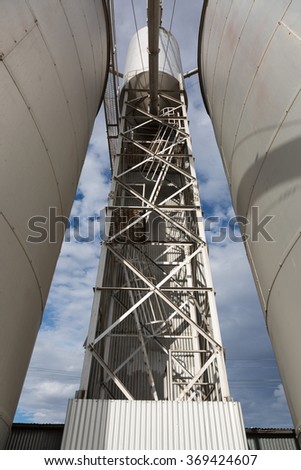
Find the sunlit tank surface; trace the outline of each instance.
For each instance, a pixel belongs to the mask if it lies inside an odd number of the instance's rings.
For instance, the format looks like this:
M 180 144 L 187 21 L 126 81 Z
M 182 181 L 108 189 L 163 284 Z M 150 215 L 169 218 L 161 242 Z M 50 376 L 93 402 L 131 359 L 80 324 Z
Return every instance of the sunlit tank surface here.
M 178 43 L 172 34 L 162 27 L 160 27 L 159 34 L 159 62 L 158 66 L 159 70 L 158 89 L 160 95 L 161 92 L 161 97 L 159 100 L 159 106 L 161 109 L 171 104 L 171 101 L 169 97 L 162 98 L 163 92 L 167 90 L 170 97 L 174 91 L 176 99 L 178 97 L 179 83 L 183 74 Z M 133 37 L 129 45 L 125 67 L 124 76 L 123 87 L 121 95 L 121 103 L 123 98 L 124 90 L 127 87 L 133 90 L 128 97 L 132 99 L 144 94 L 138 90 L 149 88 L 149 63 L 148 40 L 148 26 L 139 30 Z M 171 105 L 174 106 L 174 101 Z
M 292 416 L 298 435 L 301 427 L 301 380 L 300 367 L 301 345 L 300 337 L 301 331 L 301 215 L 300 211 L 301 189 L 301 7 L 300 1 L 282 0 L 273 1 L 261 0 L 210 0 L 204 2 L 203 14 L 199 42 L 199 71 L 204 100 L 211 118 L 231 191 L 233 203 L 237 215 L 243 217 L 243 233 L 247 238 L 245 245 L 256 283 Z M 257 225 L 263 221 L 263 232 Z
M 95 118 L 100 106 L 107 77 L 109 48 L 108 21 L 105 2 L 97 0 L 1 0 L 0 31 L 0 270 L 0 449 L 4 445 L 17 405 L 39 327 L 64 234 L 63 223 L 52 224 L 52 241 L 49 237 L 49 210 L 53 207 L 53 214 L 59 218 L 69 216 Z M 34 220 L 39 222 L 34 230 Z

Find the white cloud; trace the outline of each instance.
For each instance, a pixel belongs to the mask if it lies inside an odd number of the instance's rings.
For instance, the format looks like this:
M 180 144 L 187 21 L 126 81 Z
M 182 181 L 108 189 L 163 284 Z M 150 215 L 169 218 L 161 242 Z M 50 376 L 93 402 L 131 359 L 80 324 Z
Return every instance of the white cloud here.
M 279 384 L 274 391 L 273 396 L 274 394 L 275 402 L 273 405 L 273 408 L 277 410 L 281 410 L 286 409 L 287 405 L 287 402 L 283 386 L 282 384 Z

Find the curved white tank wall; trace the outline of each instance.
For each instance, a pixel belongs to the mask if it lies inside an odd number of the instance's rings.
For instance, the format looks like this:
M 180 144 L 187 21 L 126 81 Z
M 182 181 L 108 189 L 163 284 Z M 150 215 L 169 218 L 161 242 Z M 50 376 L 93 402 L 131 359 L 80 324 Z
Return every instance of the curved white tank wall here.
M 144 27 L 137 32 L 133 37 L 128 48 L 124 74 L 123 88 L 121 95 L 121 103 L 123 98 L 123 92 L 125 87 L 129 87 L 137 90 L 141 89 L 146 90 L 149 88 L 149 72 L 148 33 L 148 27 Z M 179 46 L 174 36 L 164 28 L 160 27 L 159 38 L 159 47 L 160 51 L 159 56 L 159 93 L 163 90 L 175 91 L 175 93 L 179 91 L 179 82 L 180 78 L 183 74 L 181 62 Z M 160 99 L 160 108 L 170 105 L 170 101 Z M 136 97 L 141 93 L 135 91 Z
M 201 85 L 205 102 L 212 121 L 231 191 L 233 203 L 237 215 L 244 217 L 254 223 L 244 226 L 244 234 L 249 237 L 245 244 L 255 279 L 292 416 L 297 432 L 301 431 L 301 376 L 300 372 L 301 336 L 301 215 L 300 211 L 301 191 L 301 29 L 301 6 L 299 1 L 281 0 L 274 2 L 263 0 L 205 0 L 199 42 L 199 65 Z M 256 213 L 251 211 L 254 206 L 259 208 L 259 221 L 271 215 L 272 219 L 265 227 L 273 241 L 268 241 L 261 236 L 256 240 Z
M 39 327 L 63 237 L 63 223 L 57 223 L 57 236 L 55 242 L 29 243 L 27 237 L 40 235 L 29 230 L 28 223 L 33 216 L 44 217 L 47 223 L 39 225 L 48 228 L 49 207 L 55 208 L 57 216 L 69 216 L 95 118 L 100 105 L 107 77 L 109 47 L 108 20 L 105 3 L 101 0 L 2 0 L 0 19 L 0 254 L 0 448 L 4 446 L 5 440 L 15 412 Z

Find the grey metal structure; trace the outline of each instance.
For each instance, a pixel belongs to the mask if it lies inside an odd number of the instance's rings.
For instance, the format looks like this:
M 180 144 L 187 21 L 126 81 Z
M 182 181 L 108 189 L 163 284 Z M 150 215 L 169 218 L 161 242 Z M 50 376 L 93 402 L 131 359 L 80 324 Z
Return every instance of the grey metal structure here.
M 300 450 L 300 445 L 298 440 L 294 429 L 269 429 L 251 428 L 247 428 L 246 430 L 248 445 L 249 450 Z
M 193 448 L 204 448 L 208 445 L 219 448 L 246 448 L 245 433 L 239 405 L 232 402 L 229 392 L 224 356 L 217 314 L 202 213 L 187 117 L 186 96 L 179 49 L 174 37 L 162 27 L 158 28 L 158 40 L 152 42 L 159 45 L 160 53 L 155 65 L 152 57 L 148 58 L 148 44 L 152 23 L 152 15 L 148 15 L 148 27 L 137 32 L 129 47 L 123 86 L 121 91 L 119 136 L 116 154 L 111 155 L 112 169 L 112 183 L 106 215 L 106 233 L 102 246 L 80 388 L 76 399 L 69 404 L 62 448 L 83 448 L 89 442 L 90 448 L 122 448 L 125 443 L 116 445 L 105 436 L 98 437 L 99 428 L 87 428 L 87 422 L 100 422 L 103 408 L 107 404 L 121 427 L 129 422 L 133 424 L 135 414 L 144 415 L 150 400 L 153 418 L 166 423 L 166 431 L 176 433 L 177 425 L 172 429 L 165 410 L 167 406 L 175 419 L 175 406 L 184 413 L 179 427 L 189 427 L 189 413 L 183 412 L 190 402 L 198 417 L 196 427 L 201 436 L 201 429 L 212 426 L 218 432 L 213 422 L 215 413 L 220 416 L 224 413 L 228 418 L 221 420 L 223 437 L 206 444 L 206 439 L 201 439 Z M 153 436 L 147 448 L 176 448 L 173 439 L 165 444 Z M 157 71 L 157 80 L 154 88 L 150 77 L 152 68 Z M 124 413 L 120 408 L 125 399 L 132 403 Z M 226 436 L 234 433 L 237 439 L 226 444 Z M 190 448 L 191 442 L 181 441 L 181 448 Z M 82 424 L 88 408 L 89 420 Z M 139 433 L 147 432 L 146 422 Z M 108 422 L 108 432 L 115 428 Z M 149 2 L 156 4 L 160 10 L 160 2 Z M 155 19 L 157 24 L 159 16 L 158 10 Z M 236 415 L 234 421 L 228 417 Z

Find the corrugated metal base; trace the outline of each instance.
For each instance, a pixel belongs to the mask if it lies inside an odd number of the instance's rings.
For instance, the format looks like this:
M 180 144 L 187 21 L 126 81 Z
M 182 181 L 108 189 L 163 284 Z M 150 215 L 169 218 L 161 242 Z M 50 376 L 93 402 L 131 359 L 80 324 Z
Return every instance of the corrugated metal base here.
M 97 400 L 74 399 L 69 401 L 62 445 L 62 449 L 67 450 L 160 450 L 224 450 L 247 449 L 247 441 L 240 404 L 236 402 L 191 402 L 149 401 Z

